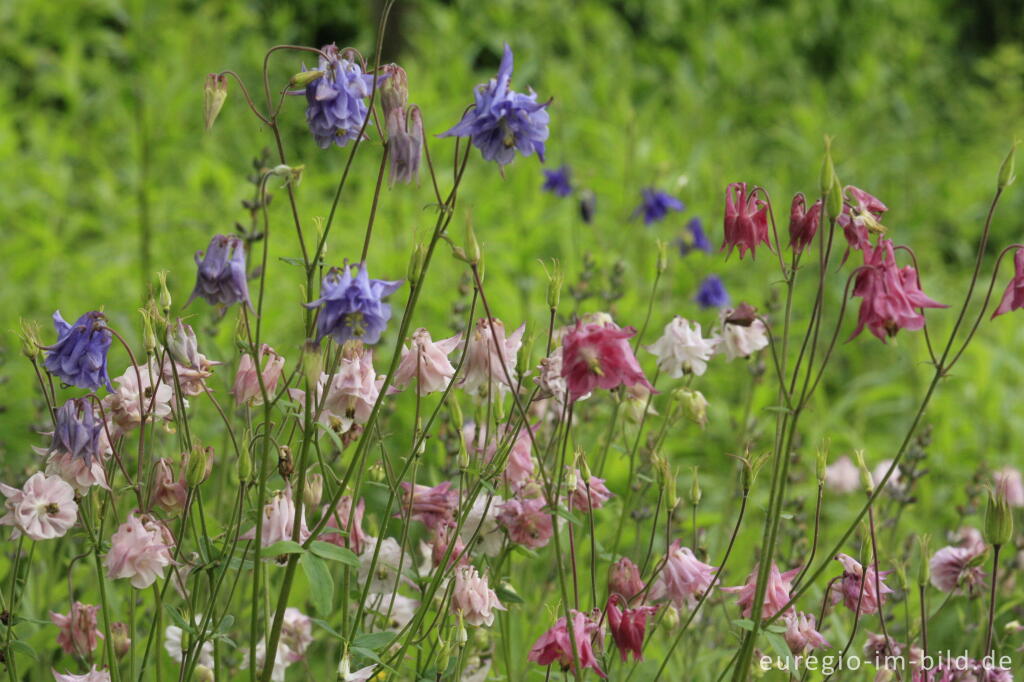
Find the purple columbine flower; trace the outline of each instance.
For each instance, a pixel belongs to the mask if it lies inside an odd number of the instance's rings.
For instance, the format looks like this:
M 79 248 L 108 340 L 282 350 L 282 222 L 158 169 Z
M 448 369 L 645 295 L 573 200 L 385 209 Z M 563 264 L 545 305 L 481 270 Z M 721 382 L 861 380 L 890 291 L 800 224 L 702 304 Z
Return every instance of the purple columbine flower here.
M 572 187 L 570 181 L 570 169 L 564 165 L 557 169 L 544 169 L 545 182 L 542 186 L 542 190 L 550 192 L 560 197 L 566 197 L 572 194 Z
M 340 58 L 337 46 L 331 43 L 320 50 L 327 56 L 321 56 L 318 61 L 318 70 L 324 72 L 323 76 L 312 81 L 306 86 L 305 93 L 307 100 L 306 116 L 308 125 L 320 148 L 327 149 L 332 143 L 342 147 L 358 136 L 368 114 L 368 109 L 365 100 L 372 92 L 374 77 L 363 73 L 361 66 L 350 58 Z
M 545 142 L 549 134 L 548 128 L 549 116 L 546 108 L 550 102 L 538 103 L 536 93 L 522 94 L 508 88 L 513 69 L 513 53 L 506 43 L 497 75 L 486 84 L 477 85 L 475 96 L 475 106 L 464 115 L 460 123 L 439 136 L 470 137 L 473 145 L 480 149 L 485 160 L 497 162 L 501 167 L 514 160 L 516 149 L 526 157 L 535 152 L 543 163 L 545 152 Z
M 666 193 L 650 188 L 644 188 L 642 192 L 642 204 L 634 211 L 634 216 L 643 214 L 644 224 L 648 226 L 664 218 L 670 210 L 680 212 L 684 210 L 684 204 L 678 199 Z
M 701 308 L 724 307 L 728 305 L 730 300 L 729 296 L 721 279 L 715 275 L 708 275 L 700 284 L 697 291 L 696 300 Z
M 69 399 L 56 413 L 56 419 L 49 452 L 66 452 L 76 458 L 84 459 L 87 467 L 91 467 L 93 457 L 99 454 L 99 438 L 104 427 L 102 421 L 97 419 L 93 408 L 88 398 Z
M 712 245 L 702 227 L 702 221 L 698 218 L 694 217 L 686 225 L 686 233 L 675 241 L 680 251 L 683 256 L 687 255 L 693 251 L 698 250 L 710 253 L 713 251 Z
M 54 345 L 41 347 L 48 352 L 44 364 L 49 372 L 60 379 L 63 383 L 92 390 L 105 386 L 113 392 L 107 370 L 107 355 L 112 342 L 112 335 L 106 324 L 105 317 L 100 311 L 91 311 L 84 314 L 72 325 L 65 321 L 58 310 L 53 315 L 53 323 L 59 338 Z
M 304 305 L 308 308 L 321 307 L 317 324 L 317 342 L 329 335 L 340 345 L 351 339 L 359 340 L 368 345 L 378 342 L 391 316 L 391 306 L 382 300 L 401 287 L 403 280 L 389 281 L 369 278 L 365 263 L 350 266 L 347 261 L 341 268 L 332 268 L 323 279 L 321 287 L 321 298 Z M 355 277 L 351 274 L 354 267 L 358 269 Z
M 186 307 L 197 297 L 201 297 L 212 305 L 230 305 L 237 302 L 242 302 L 252 308 L 247 285 L 247 273 L 244 247 L 241 239 L 235 236 L 225 235 L 216 235 L 211 241 L 204 255 L 202 251 L 195 253 L 195 261 L 198 267 L 196 284 L 190 297 L 186 303 Z

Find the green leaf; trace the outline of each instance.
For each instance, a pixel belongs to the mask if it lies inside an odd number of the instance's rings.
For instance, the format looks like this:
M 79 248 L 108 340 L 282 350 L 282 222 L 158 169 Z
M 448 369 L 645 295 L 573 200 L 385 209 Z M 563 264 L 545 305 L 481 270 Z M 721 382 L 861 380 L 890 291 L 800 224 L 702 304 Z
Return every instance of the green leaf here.
M 343 640 L 346 638 L 342 634 L 337 631 L 324 620 L 317 618 L 310 618 L 311 622 L 315 624 L 336 638 Z
M 765 631 L 765 636 L 769 643 L 776 653 L 781 659 L 785 659 L 792 655 L 785 640 L 785 639 L 777 633 Z
M 739 619 L 732 621 L 732 624 L 745 630 L 749 631 L 753 631 L 753 621 L 749 619 Z
M 517 603 L 524 603 L 524 600 L 519 595 L 500 584 L 494 588 L 495 592 L 499 599 L 504 604 Z
M 279 257 L 279 260 L 287 264 L 300 267 L 305 267 L 304 263 L 301 259 L 288 257 Z
M 38 661 L 38 656 L 32 647 L 23 641 L 18 640 L 10 642 L 10 648 L 14 649 Z
M 231 627 L 234 623 L 235 619 L 233 615 L 227 614 L 221 621 L 217 629 L 217 633 L 227 633 Z
M 355 553 L 348 549 L 329 543 L 321 541 L 313 541 L 310 545 L 310 549 L 312 553 L 326 560 L 335 561 L 354 567 L 359 567 L 360 563 L 358 558 Z
M 166 605 L 165 608 L 174 624 L 186 632 L 191 632 L 192 628 L 184 618 L 178 609 L 173 606 Z
M 262 549 L 260 553 L 260 557 L 274 557 L 282 555 L 296 554 L 300 554 L 304 552 L 303 548 L 299 543 L 289 540 L 282 540 Z
M 352 643 L 353 647 L 361 647 L 373 650 L 379 650 L 389 645 L 394 640 L 394 633 L 388 632 L 378 632 L 374 633 L 364 633 L 356 636 Z
M 310 595 L 315 610 L 323 614 L 327 614 L 331 612 L 333 606 L 334 584 L 326 564 L 321 558 L 311 553 L 307 552 L 301 555 L 299 562 L 302 566 L 310 588 Z

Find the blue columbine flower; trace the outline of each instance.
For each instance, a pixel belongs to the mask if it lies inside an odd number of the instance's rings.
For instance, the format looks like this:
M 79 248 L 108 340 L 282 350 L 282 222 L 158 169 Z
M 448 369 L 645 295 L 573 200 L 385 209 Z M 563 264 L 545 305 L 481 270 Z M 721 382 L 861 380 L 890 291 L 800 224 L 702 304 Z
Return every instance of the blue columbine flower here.
M 245 252 L 241 239 L 235 236 L 218 235 L 213 237 L 205 254 L 201 250 L 195 254 L 195 261 L 198 267 L 196 284 L 190 297 L 186 303 L 186 307 L 197 297 L 201 297 L 212 305 L 230 305 L 237 302 L 242 302 L 252 308 L 248 291 Z
M 550 192 L 560 197 L 566 197 L 572 194 L 572 187 L 570 181 L 570 169 L 564 165 L 557 169 L 544 169 L 545 182 L 542 186 L 542 190 Z
M 44 364 L 47 370 L 66 384 L 94 390 L 104 386 L 113 391 L 107 371 L 107 355 L 112 342 L 112 335 L 105 322 L 105 317 L 101 312 L 91 311 L 83 314 L 72 326 L 65 321 L 58 310 L 53 315 L 53 323 L 58 336 L 57 342 L 50 346 L 41 347 L 48 352 Z
M 715 275 L 708 275 L 700 284 L 696 296 L 696 300 L 701 308 L 724 307 L 728 305 L 730 300 L 729 296 L 721 279 Z
M 695 250 L 699 250 L 709 253 L 713 251 L 712 245 L 703 229 L 701 220 L 695 216 L 687 224 L 685 228 L 687 232 L 675 241 L 682 255 L 684 256 Z
M 644 225 L 649 225 L 662 219 L 666 216 L 669 210 L 684 211 L 684 204 L 678 199 L 666 193 L 650 188 L 644 188 L 642 192 L 642 204 L 634 211 L 634 216 L 643 214 Z
M 361 66 L 350 58 L 340 58 L 337 46 L 332 44 L 324 47 L 322 51 L 326 56 L 319 57 L 318 70 L 324 72 L 323 76 L 309 83 L 305 90 L 307 101 L 306 117 L 308 125 L 320 148 L 327 149 L 332 143 L 342 147 L 357 137 L 368 114 L 368 108 L 364 99 L 370 96 L 375 77 L 363 73 Z
M 475 106 L 465 114 L 459 124 L 439 136 L 470 137 L 473 145 L 480 149 L 484 158 L 503 166 L 514 160 L 516 149 L 526 157 L 535 152 L 544 161 L 545 142 L 548 137 L 549 113 L 545 110 L 550 102 L 538 103 L 536 93 L 522 94 L 508 88 L 513 69 L 513 53 L 506 43 L 497 75 L 487 83 L 477 86 L 475 97 Z
M 77 458 L 85 459 L 87 468 L 91 466 L 93 457 L 99 454 L 99 438 L 104 427 L 102 421 L 97 419 L 92 405 L 87 398 L 69 400 L 57 410 L 54 430 L 49 452 L 66 452 Z
M 329 335 L 340 345 L 351 339 L 359 340 L 366 344 L 374 344 L 379 340 L 391 315 L 391 306 L 382 300 L 401 287 L 403 280 L 391 281 L 368 278 L 365 262 L 351 267 L 347 262 L 340 268 L 332 268 L 324 278 L 321 287 L 321 298 L 304 305 L 308 308 L 321 307 L 317 323 L 317 342 Z M 351 274 L 354 267 L 358 270 L 355 277 Z

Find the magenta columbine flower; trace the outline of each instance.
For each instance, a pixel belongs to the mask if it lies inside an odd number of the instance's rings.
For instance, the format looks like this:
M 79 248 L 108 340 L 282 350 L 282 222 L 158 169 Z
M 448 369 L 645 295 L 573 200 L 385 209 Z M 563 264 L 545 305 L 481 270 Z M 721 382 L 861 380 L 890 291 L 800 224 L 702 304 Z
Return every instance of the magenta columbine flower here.
M 598 624 L 581 611 L 571 610 L 573 639 L 570 638 L 565 617 L 559 618 L 553 627 L 539 638 L 529 652 L 528 660 L 543 666 L 558 663 L 562 670 L 574 670 L 577 658 L 582 669 L 591 668 L 602 679 L 608 678 L 601 668 L 595 655 L 591 640 L 598 630 Z M 575 640 L 575 654 L 572 645 Z
M 554 194 L 560 197 L 567 197 L 571 195 L 573 190 L 570 180 L 570 168 L 564 165 L 556 169 L 543 169 L 545 180 L 541 189 Z
M 695 217 L 688 221 L 683 235 L 675 240 L 675 244 L 679 249 L 681 255 L 685 256 L 694 251 L 702 251 L 708 253 L 713 252 L 713 247 L 703 228 L 701 218 Z
M 727 256 L 731 254 L 734 247 L 738 247 L 741 260 L 748 249 L 753 257 L 758 244 L 763 243 L 771 249 L 768 233 L 768 203 L 755 188 L 748 192 L 747 183 L 738 182 L 728 185 L 725 196 L 724 239 L 721 250 L 727 250 Z
M 619 609 L 619 603 L 624 600 L 619 594 L 611 594 L 607 602 L 605 611 L 612 637 L 619 651 L 621 659 L 624 663 L 631 653 L 634 661 L 642 661 L 642 652 L 645 635 L 647 619 L 657 611 L 657 607 L 651 606 L 640 606 L 633 608 Z
M 612 323 L 579 323 L 564 336 L 562 358 L 562 377 L 566 379 L 570 401 L 574 401 L 599 388 L 610 390 L 622 385 L 631 386 L 639 384 L 653 391 L 653 387 L 647 380 L 627 340 L 637 333 L 631 326 L 623 329 Z
M 773 561 L 769 573 L 761 613 L 761 618 L 770 618 L 780 611 L 789 601 L 792 588 L 792 581 L 800 571 L 800 566 L 783 573 L 779 571 L 778 567 Z M 756 594 L 756 586 L 758 578 L 758 569 L 756 568 L 749 574 L 746 584 L 739 586 L 720 588 L 724 592 L 734 593 L 738 595 L 737 604 L 740 608 L 744 618 L 750 618 L 753 611 L 753 604 Z
M 634 216 L 643 215 L 644 224 L 648 226 L 665 218 L 670 211 L 682 212 L 686 207 L 678 198 L 653 188 L 644 188 L 641 193 L 643 198 L 641 204 L 634 212 Z
M 100 607 L 93 605 L 86 605 L 76 601 L 67 615 L 50 611 L 50 621 L 60 629 L 57 638 L 57 642 L 64 652 L 87 660 L 91 653 L 98 645 L 97 639 L 103 638 L 97 627 L 97 619 L 96 615 Z
M 475 106 L 466 113 L 458 124 L 439 136 L 470 137 L 472 144 L 480 149 L 485 160 L 494 161 L 503 166 L 511 162 L 517 149 L 524 157 L 536 152 L 540 160 L 544 162 L 545 142 L 549 134 L 548 128 L 549 116 L 546 108 L 550 102 L 538 103 L 536 93 L 524 94 L 512 90 L 509 85 L 513 69 L 513 53 L 506 43 L 497 76 L 488 83 L 477 86 L 475 96 Z
M 836 221 L 844 229 L 844 234 L 851 249 L 867 252 L 871 248 L 870 236 L 872 232 L 881 233 L 886 230 L 879 221 L 887 210 L 887 206 L 881 201 L 869 193 L 854 186 L 849 185 L 844 188 L 844 195 L 848 195 L 852 203 L 844 203 L 843 211 Z
M 730 305 L 730 297 L 721 279 L 717 276 L 713 274 L 703 279 L 699 285 L 695 299 L 701 309 L 720 308 Z
M 638 568 L 634 562 L 627 557 L 623 557 L 614 563 L 609 572 L 609 594 L 614 595 L 620 595 L 628 602 L 643 590 L 644 584 Z
M 842 564 L 844 571 L 839 588 L 839 593 L 843 602 L 850 610 L 856 612 L 860 605 L 862 615 L 875 614 L 888 597 L 886 596 L 894 591 L 881 581 L 891 572 L 885 571 L 877 573 L 878 588 L 876 591 L 876 572 L 873 566 L 869 567 L 866 571 L 860 563 L 846 554 L 839 554 L 835 558 Z
M 369 278 L 365 263 L 350 266 L 347 261 L 341 268 L 332 268 L 324 278 L 321 287 L 321 298 L 304 305 L 308 308 L 320 307 L 317 323 L 317 342 L 329 335 L 340 345 L 351 339 L 358 340 L 369 345 L 378 342 L 392 314 L 391 306 L 382 300 L 396 291 L 403 284 L 402 280 L 391 281 Z M 353 268 L 357 270 L 356 275 L 352 275 Z
M 485 626 L 489 627 L 493 624 L 494 616 L 493 610 L 506 610 L 499 600 L 494 591 L 490 588 L 486 577 L 480 575 L 476 568 L 469 566 L 461 566 L 455 569 L 455 585 L 452 597 L 452 605 L 454 609 L 462 614 L 466 623 L 473 626 Z
M 784 638 L 791 652 L 795 655 L 800 655 L 808 650 L 829 648 L 830 644 L 816 628 L 816 620 L 814 615 L 791 610 L 782 617 L 787 626 Z
M 501 504 L 497 519 L 506 529 L 512 542 L 522 545 L 530 549 L 537 549 L 546 545 L 550 540 L 553 534 L 553 528 L 551 516 L 544 508 L 546 504 L 542 498 L 513 498 Z
M 604 480 L 592 475 L 589 480 L 585 480 L 581 472 L 573 470 L 576 486 L 569 494 L 569 503 L 571 508 L 583 512 L 599 509 L 614 496 L 606 486 Z
M 195 261 L 198 267 L 195 287 L 185 305 L 186 307 L 197 297 L 202 298 L 212 305 L 222 305 L 227 306 L 240 302 L 252 309 L 247 283 L 247 275 L 245 249 L 241 238 L 229 235 L 215 235 L 211 241 L 205 253 L 200 251 L 195 254 Z
M 676 539 L 670 547 L 664 565 L 654 581 L 648 594 L 651 600 L 669 599 L 678 608 L 693 607 L 704 593 L 712 587 L 716 568 L 699 561 L 690 548 L 681 545 L 680 540 Z
M 790 246 L 798 253 L 803 251 L 812 241 L 818 229 L 820 223 L 822 210 L 822 202 L 820 198 L 807 209 L 805 194 L 799 193 L 794 196 L 791 207 L 791 213 L 789 226 Z
M 48 453 L 67 453 L 72 457 L 84 460 L 86 467 L 91 467 L 93 458 L 100 456 L 100 437 L 104 429 L 103 422 L 97 417 L 89 399 L 70 399 L 57 410 L 54 430 Z
M 309 128 L 321 149 L 326 149 L 333 144 L 343 147 L 358 136 L 368 113 L 365 99 L 370 96 L 374 81 L 373 75 L 364 74 L 360 65 L 348 56 L 342 57 L 336 45 L 332 44 L 323 47 L 318 62 L 318 69 L 325 75 L 310 82 L 305 89 L 307 102 L 306 117 Z
M 41 347 L 47 352 L 44 365 L 49 373 L 59 378 L 63 383 L 92 390 L 104 386 L 113 391 L 107 369 L 107 355 L 112 343 L 112 334 L 106 325 L 106 319 L 102 312 L 93 311 L 83 314 L 73 325 L 66 322 L 58 311 L 54 312 L 52 320 L 58 336 L 57 342 L 52 345 Z
M 73 487 L 58 476 L 48 476 L 41 472 L 37 472 L 28 479 L 21 490 L 0 483 L 0 491 L 7 499 L 5 503 L 6 514 L 0 520 L 0 524 L 14 527 L 10 539 L 17 539 L 23 534 L 36 541 L 45 540 L 64 536 L 76 521 L 78 508 Z
M 1014 263 L 1015 271 L 1011 280 L 1007 285 L 999 305 L 992 314 L 992 318 L 1017 309 L 1024 307 L 1024 249 L 1018 248 L 1014 255 Z

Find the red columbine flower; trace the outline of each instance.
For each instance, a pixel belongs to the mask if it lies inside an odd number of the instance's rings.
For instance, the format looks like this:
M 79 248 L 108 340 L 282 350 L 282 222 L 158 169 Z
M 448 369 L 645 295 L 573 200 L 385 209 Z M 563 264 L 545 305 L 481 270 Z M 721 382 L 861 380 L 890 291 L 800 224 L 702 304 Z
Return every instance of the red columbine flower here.
M 838 217 L 837 222 L 843 229 L 850 248 L 862 251 L 866 253 L 871 246 L 870 237 L 871 232 L 884 233 L 886 228 L 878 221 L 887 210 L 887 206 L 880 200 L 869 193 L 854 186 L 849 185 L 844 188 L 844 194 L 848 195 L 857 206 L 844 205 L 842 214 Z
M 572 402 L 598 388 L 613 389 L 621 385 L 631 386 L 639 384 L 653 391 L 653 386 L 648 382 L 627 340 L 636 334 L 633 327 L 620 328 L 613 323 L 587 323 L 578 322 L 575 328 L 568 332 L 563 341 L 563 361 L 561 374 L 566 380 Z
M 582 612 L 571 610 L 576 653 L 575 657 L 564 616 L 558 620 L 554 626 L 542 635 L 533 646 L 528 656 L 528 660 L 546 666 L 558 662 L 564 671 L 573 669 L 577 657 L 582 668 L 592 668 L 601 678 L 606 679 L 606 675 L 600 667 L 595 656 L 591 641 L 599 626 Z
M 993 313 L 992 318 L 1017 309 L 1024 307 L 1024 249 L 1019 248 L 1015 253 L 1014 258 L 1015 272 L 1013 277 L 1007 286 L 999 305 Z
M 747 184 L 738 182 L 728 185 L 726 192 L 724 227 L 725 235 L 722 250 L 727 250 L 730 255 L 733 248 L 738 246 L 741 260 L 748 249 L 754 257 L 757 244 L 762 242 L 771 248 L 768 236 L 768 203 L 756 192 L 756 188 L 748 194 Z
M 612 637 L 619 651 L 622 661 L 627 661 L 629 653 L 632 653 L 634 662 L 642 660 L 642 652 L 647 618 L 658 610 L 655 606 L 642 606 L 621 610 L 617 604 L 623 599 L 617 594 L 613 594 L 609 597 L 606 607 L 606 613 Z
M 794 196 L 791 207 L 791 213 L 789 226 L 790 246 L 798 253 L 803 251 L 812 241 L 819 227 L 822 209 L 822 200 L 818 200 L 808 209 L 806 205 L 806 199 L 804 193 L 799 193 Z
M 876 247 L 865 252 L 865 264 L 857 275 L 852 296 L 863 298 L 858 318 L 858 326 L 851 338 L 856 337 L 866 326 L 880 341 L 893 336 L 901 329 L 918 330 L 924 326 L 925 320 L 920 308 L 943 308 L 948 307 L 929 298 L 920 288 L 916 269 L 911 266 L 897 268 L 893 242 L 883 238 Z

